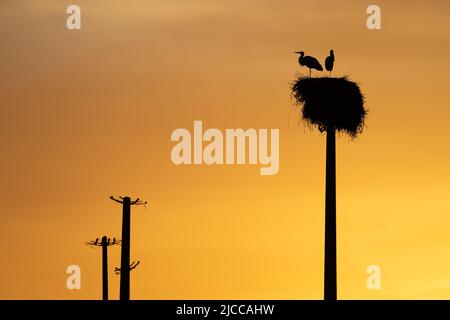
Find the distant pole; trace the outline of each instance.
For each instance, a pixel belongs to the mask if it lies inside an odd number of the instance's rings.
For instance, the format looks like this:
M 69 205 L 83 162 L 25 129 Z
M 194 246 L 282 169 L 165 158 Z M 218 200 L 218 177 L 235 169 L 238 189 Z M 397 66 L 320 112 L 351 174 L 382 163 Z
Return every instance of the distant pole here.
M 103 236 L 101 240 L 98 239 L 84 243 L 89 246 L 101 246 L 102 248 L 102 298 L 104 301 L 108 300 L 108 255 L 107 250 L 108 246 L 115 245 L 119 245 L 121 241 L 114 238 L 112 240 L 106 236 Z
M 103 300 L 106 301 L 108 300 L 108 251 L 107 253 L 108 244 L 107 237 L 103 235 L 101 244 L 102 246 L 102 268 L 103 296 Z
M 331 127 L 327 129 L 326 158 L 326 196 L 325 211 L 325 252 L 324 281 L 324 300 L 337 300 L 337 276 L 336 241 L 336 164 L 335 141 L 335 129 Z
M 130 272 L 131 268 L 130 263 L 130 241 L 131 215 L 130 213 L 131 209 L 131 205 L 144 205 L 148 202 L 143 202 L 138 198 L 132 201 L 130 197 L 120 197 L 119 196 L 120 200 L 115 198 L 112 196 L 109 198 L 122 204 L 123 208 L 122 227 L 122 243 L 121 256 L 120 279 L 120 300 L 125 301 L 130 301 Z

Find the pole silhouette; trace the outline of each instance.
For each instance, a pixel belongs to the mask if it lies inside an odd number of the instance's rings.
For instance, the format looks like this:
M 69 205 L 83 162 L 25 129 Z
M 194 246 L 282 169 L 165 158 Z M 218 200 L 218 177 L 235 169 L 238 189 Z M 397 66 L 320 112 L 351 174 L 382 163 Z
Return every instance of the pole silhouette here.
M 108 258 L 107 241 L 107 237 L 103 235 L 101 244 L 102 246 L 102 277 L 103 299 L 104 301 L 108 300 L 108 270 Z
M 138 198 L 132 201 L 130 197 L 120 197 L 117 199 L 112 196 L 109 198 L 117 202 L 122 204 L 122 240 L 121 257 L 120 278 L 120 300 L 125 301 L 130 301 L 130 272 L 132 269 L 130 265 L 130 240 L 131 218 L 131 205 L 144 205 L 148 202 L 143 202 Z
M 95 241 L 86 242 L 86 245 L 93 246 L 101 246 L 102 248 L 102 299 L 105 301 L 109 300 L 108 299 L 108 246 L 114 245 L 118 245 L 120 244 L 120 240 L 116 240 L 114 237 L 112 241 L 107 236 L 103 236 L 100 243 L 98 237 Z
M 327 127 L 326 156 L 326 176 L 325 209 L 325 250 L 324 273 L 324 300 L 336 300 L 337 296 L 337 286 L 336 235 L 336 165 L 335 142 L 335 131 L 333 127 Z
M 123 266 L 128 266 L 130 261 L 130 225 L 131 221 L 130 212 L 130 205 L 131 199 L 128 197 L 124 197 L 123 202 L 123 210 L 122 233 L 122 241 L 123 241 L 121 253 L 121 266 L 120 289 L 120 300 L 129 300 L 130 280 L 130 273 L 129 268 Z
M 325 243 L 324 266 L 324 300 L 337 300 L 337 270 L 336 219 L 336 132 L 342 132 L 349 135 L 353 139 L 363 132 L 367 111 L 364 106 L 365 99 L 358 85 L 346 77 L 333 78 L 329 77 L 321 77 L 315 78 L 300 76 L 292 84 L 292 94 L 296 99 L 298 104 L 302 105 L 301 117 L 309 126 L 318 128 L 320 132 L 326 132 L 326 175 L 325 198 Z M 333 67 L 334 55 L 326 64 L 327 70 L 331 71 Z

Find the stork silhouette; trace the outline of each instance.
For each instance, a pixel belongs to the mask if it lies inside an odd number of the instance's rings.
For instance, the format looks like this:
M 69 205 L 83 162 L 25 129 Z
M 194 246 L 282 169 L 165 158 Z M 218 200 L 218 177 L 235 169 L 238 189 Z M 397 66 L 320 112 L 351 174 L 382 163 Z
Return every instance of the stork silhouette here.
M 301 66 L 307 66 L 305 67 L 309 68 L 310 76 L 311 78 L 311 69 L 315 69 L 321 71 L 323 71 L 323 68 L 317 59 L 311 56 L 305 56 L 303 51 L 299 51 L 301 52 L 293 52 L 300 55 L 298 62 Z
M 325 67 L 327 71 L 329 71 L 331 77 L 331 72 L 333 69 L 335 59 L 334 54 L 334 50 L 332 49 L 330 50 L 330 54 L 325 60 Z

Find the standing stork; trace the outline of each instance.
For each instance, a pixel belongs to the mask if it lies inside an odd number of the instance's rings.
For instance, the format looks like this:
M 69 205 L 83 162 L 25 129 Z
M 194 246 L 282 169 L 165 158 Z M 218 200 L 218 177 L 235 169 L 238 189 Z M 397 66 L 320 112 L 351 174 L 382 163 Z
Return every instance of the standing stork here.
M 335 59 L 334 54 L 334 50 L 331 49 L 330 51 L 330 55 L 325 59 L 325 66 L 326 70 L 330 72 L 330 76 L 331 76 L 331 72 L 333 69 Z
M 300 54 L 300 56 L 298 61 L 301 66 L 306 66 L 308 69 L 309 67 L 310 74 L 310 78 L 311 76 L 311 69 L 315 69 L 321 71 L 323 71 L 323 68 L 317 59 L 313 57 L 309 56 L 305 56 L 303 51 L 299 51 L 301 52 L 295 52 L 293 53 Z

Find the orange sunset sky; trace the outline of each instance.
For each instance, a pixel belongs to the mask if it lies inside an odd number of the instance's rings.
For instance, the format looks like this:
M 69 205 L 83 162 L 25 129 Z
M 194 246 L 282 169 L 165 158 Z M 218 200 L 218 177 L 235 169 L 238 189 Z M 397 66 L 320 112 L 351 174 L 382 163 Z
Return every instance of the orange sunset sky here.
M 443 1 L 163 0 L 1 0 L 0 5 L 0 142 L 1 150 L 0 299 L 101 299 L 101 249 L 85 247 L 84 242 L 105 234 L 111 237 L 121 237 L 121 207 L 107 198 L 111 195 L 128 195 L 150 201 L 148 206 L 132 208 L 131 259 L 142 262 L 131 274 L 131 299 L 323 299 L 323 280 L 325 161 L 325 136 L 299 122 L 289 87 L 297 72 L 308 73 L 299 67 L 294 52 L 302 50 L 323 61 L 332 47 L 336 55 L 334 76 L 347 75 L 360 84 L 370 111 L 364 133 L 355 142 L 341 134 L 337 146 L 338 299 L 450 299 L 450 90 L 449 86 L 450 2 Z M 172 130 L 179 128 L 192 128 L 194 120 L 202 120 L 205 128 L 280 128 L 280 170 L 276 176 L 260 176 L 259 165 L 175 166 L 170 160 Z M 110 247 L 110 298 L 118 298 L 119 278 L 112 271 L 120 262 L 120 247 Z M 82 13 L 82 30 L 66 29 L 66 7 L 78 3 Z M 81 290 L 66 290 L 66 267 L 72 264 L 81 266 Z M 381 6 L 382 30 L 368 30 L 366 7 L 372 3 Z M 382 290 L 368 290 L 366 267 L 379 264 L 382 274 Z

